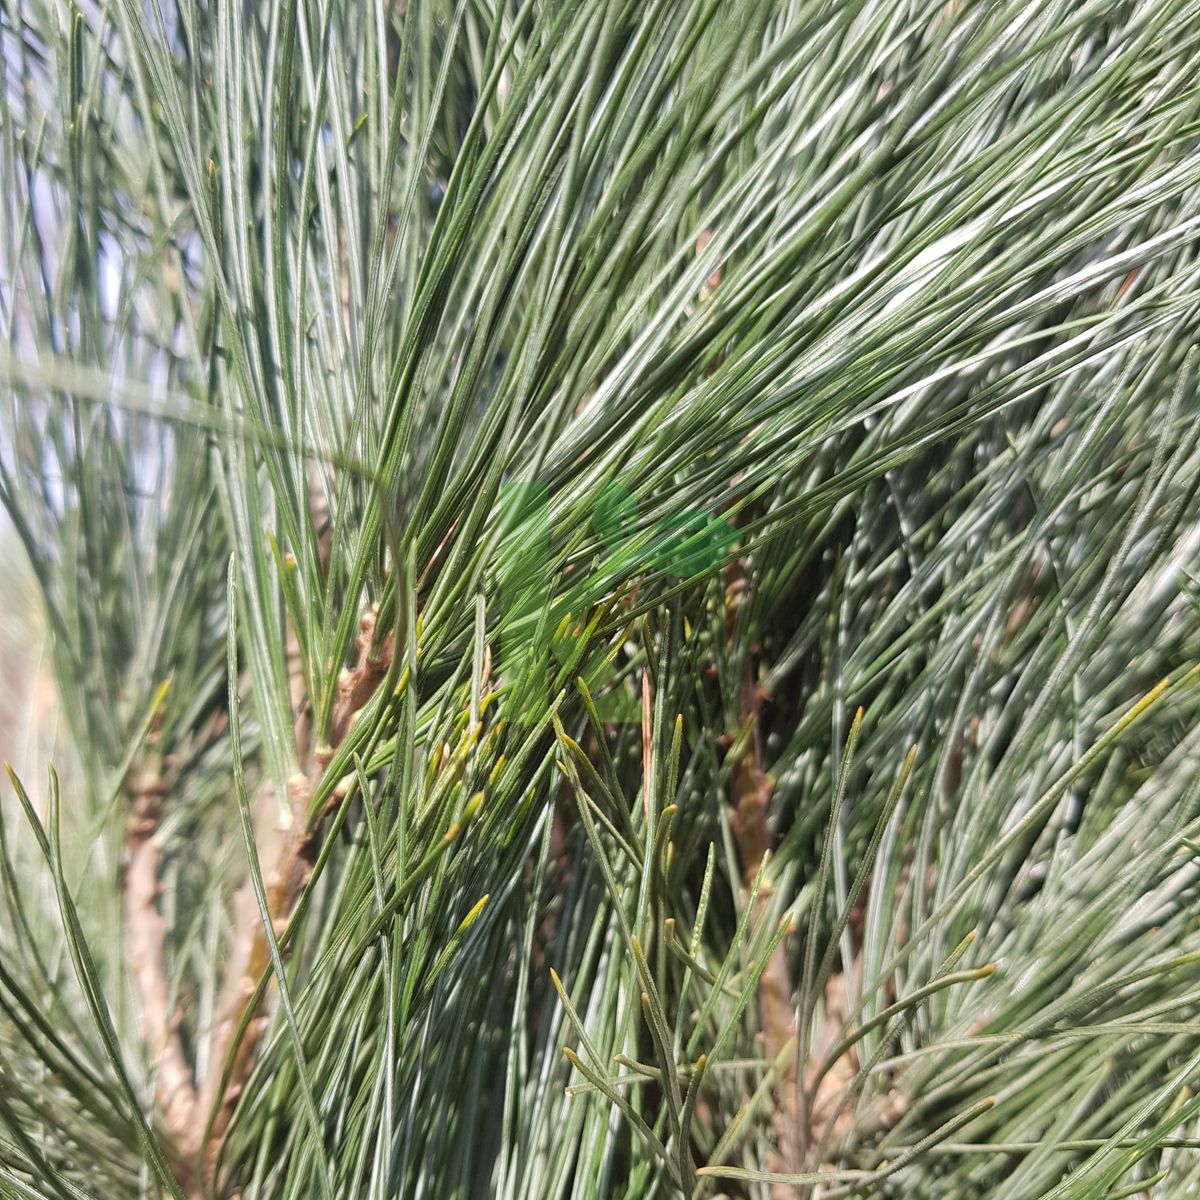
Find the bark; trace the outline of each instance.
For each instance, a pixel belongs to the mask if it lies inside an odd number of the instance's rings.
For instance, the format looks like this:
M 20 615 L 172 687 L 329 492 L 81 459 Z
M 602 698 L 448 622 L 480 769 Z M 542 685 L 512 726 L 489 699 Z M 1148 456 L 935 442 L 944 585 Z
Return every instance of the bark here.
M 179 1032 L 179 1013 L 173 1009 L 166 955 L 167 925 L 159 909 L 161 847 L 158 832 L 169 783 L 163 778 L 161 758 L 152 752 L 144 757 L 141 774 L 126 785 L 131 809 L 126 831 L 127 861 L 123 879 L 123 907 L 129 969 L 136 992 L 139 1026 L 155 1070 L 156 1108 L 176 1175 L 190 1197 L 212 1194 L 220 1144 L 256 1062 L 258 1049 L 269 1022 L 261 997 L 239 1040 L 238 1030 L 269 963 L 268 943 L 250 877 L 234 895 L 230 947 L 214 1026 L 208 1034 L 208 1069 L 199 1088 Z M 269 784 L 258 791 L 255 818 L 257 849 L 267 891 L 267 903 L 276 936 L 282 933 L 311 874 L 322 813 L 310 826 L 308 808 L 334 750 L 386 675 L 393 650 L 391 634 L 383 640 L 379 653 L 373 655 L 375 616 L 371 612 L 361 622 L 357 665 L 342 672 L 330 720 L 330 746 L 311 752 L 311 714 L 301 697 L 296 727 L 297 747 L 309 761 L 308 773 L 295 776 L 288 785 L 288 820 L 279 822 L 277 800 Z

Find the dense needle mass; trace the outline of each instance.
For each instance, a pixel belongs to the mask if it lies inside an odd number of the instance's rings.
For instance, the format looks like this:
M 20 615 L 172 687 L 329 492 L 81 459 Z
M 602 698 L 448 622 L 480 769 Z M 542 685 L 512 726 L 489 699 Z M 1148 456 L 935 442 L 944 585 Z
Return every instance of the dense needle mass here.
M 0 805 L 0 1192 L 22 1198 L 651 1200 L 674 1197 L 1164 1200 L 1200 1194 L 1200 938 L 1194 918 L 1200 850 L 1200 358 L 1200 2 L 776 0 L 419 0 L 324 4 L 13 0 L 0 8 L 0 497 L 38 582 L 62 736 L 35 736 Z

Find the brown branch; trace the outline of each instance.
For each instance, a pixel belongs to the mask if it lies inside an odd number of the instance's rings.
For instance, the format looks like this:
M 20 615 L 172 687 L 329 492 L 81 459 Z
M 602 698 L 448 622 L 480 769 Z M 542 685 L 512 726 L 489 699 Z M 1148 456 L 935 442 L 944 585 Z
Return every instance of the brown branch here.
M 778 1104 L 774 1116 L 777 1150 L 770 1170 L 782 1174 L 798 1174 L 818 1167 L 805 1152 L 805 1144 L 824 1143 L 845 1133 L 854 1119 L 841 1102 L 856 1075 L 858 1064 L 855 1048 L 849 1047 L 818 1081 L 816 1074 L 820 1064 L 842 1036 L 849 1016 L 847 975 L 861 969 L 857 962 L 828 978 L 824 991 L 824 1016 L 815 1033 L 812 1051 L 801 1080 L 796 1053 L 783 1053 L 798 1034 L 793 1003 L 793 985 L 784 944 L 780 942 L 759 979 L 760 1035 L 767 1061 L 781 1063 L 777 1078 Z M 775 839 L 768 816 L 774 782 L 762 768 L 761 706 L 767 696 L 754 677 L 753 657 L 748 658 L 741 685 L 737 739 L 745 744 L 734 773 L 734 808 L 730 822 L 741 860 L 744 885 L 749 889 Z M 727 570 L 727 602 L 731 611 L 727 634 L 731 647 L 734 641 L 736 609 L 745 599 L 748 587 L 743 563 L 735 562 Z M 765 882 L 760 885 L 753 915 L 760 922 L 768 916 L 772 888 Z M 773 1200 L 789 1200 L 803 1193 L 793 1184 L 775 1184 L 771 1192 Z
M 739 851 L 744 887 L 750 889 L 774 840 L 768 813 L 775 781 L 762 769 L 763 753 L 759 713 L 766 694 L 755 677 L 754 655 L 748 652 L 740 687 L 735 741 L 745 743 L 734 771 L 734 806 L 729 822 Z M 768 1062 L 782 1058 L 784 1063 L 778 1077 L 779 1104 L 774 1116 L 778 1152 L 772 1170 L 782 1173 L 799 1173 L 802 1155 L 798 1134 L 799 1097 L 795 1056 L 781 1054 L 797 1033 L 792 997 L 793 987 L 783 941 L 773 952 L 759 980 L 760 1035 Z M 738 609 L 746 602 L 749 590 L 745 559 L 736 559 L 726 569 L 727 642 L 731 648 L 735 640 Z M 754 919 L 758 924 L 767 918 L 772 891 L 770 883 L 762 882 L 755 903 Z M 795 1189 L 777 1184 L 771 1192 L 775 1198 L 795 1196 Z
M 795 1014 L 792 1001 L 792 984 L 785 947 L 782 942 L 775 948 L 759 980 L 759 1004 L 761 1035 L 766 1059 L 771 1062 L 783 1056 L 784 1063 L 778 1079 L 779 1102 L 774 1121 L 778 1148 L 778 1161 L 771 1169 L 783 1173 L 798 1173 L 801 1169 L 801 1152 L 798 1135 L 798 1093 L 795 1055 L 782 1053 L 796 1035 Z M 769 805 L 775 782 L 762 769 L 759 715 L 764 693 L 753 676 L 753 660 L 746 665 L 739 701 L 739 728 L 746 733 L 746 747 L 735 769 L 735 806 L 730 823 L 739 850 L 745 887 L 750 888 L 774 839 L 769 822 Z M 767 918 L 772 888 L 764 880 L 759 889 L 755 903 L 755 922 L 760 923 Z M 777 1200 L 797 1194 L 790 1185 L 775 1185 L 771 1194 Z
M 206 1142 L 202 1130 L 194 1151 L 202 1156 L 204 1176 L 212 1184 L 218 1147 L 255 1064 L 259 1043 L 270 1021 L 261 1011 L 254 1012 L 235 1047 L 243 1014 L 269 964 L 269 950 L 252 881 L 248 876 L 233 898 L 233 939 L 217 1009 L 217 1022 L 210 1035 L 209 1069 L 199 1099 L 199 1110 L 203 1120 L 218 1107 Z M 289 786 L 290 827 L 278 823 L 274 790 L 267 785 L 260 790 L 257 803 L 258 855 L 264 874 L 268 907 L 277 934 L 281 933 L 302 887 L 301 847 L 310 838 L 306 831 L 309 778 L 299 775 Z M 225 1063 L 233 1053 L 227 1085 L 220 1089 Z
M 805 1070 L 807 1129 L 808 1144 L 813 1148 L 804 1169 L 817 1169 L 823 1162 L 825 1149 L 851 1131 L 855 1122 L 853 1103 L 858 1082 L 859 1060 L 856 1046 L 850 1045 L 831 1063 L 828 1056 L 843 1040 L 851 1016 L 850 979 L 861 980 L 861 956 L 856 956 L 848 970 L 831 974 L 825 985 L 823 1018 L 815 1030 Z
M 151 755 L 141 775 L 128 786 L 132 809 L 126 831 L 127 862 L 123 880 L 124 927 L 128 945 L 128 963 L 137 998 L 139 1028 L 155 1069 L 156 1098 L 163 1125 L 176 1159 L 176 1169 L 190 1188 L 190 1161 L 196 1123 L 197 1095 L 192 1071 L 179 1035 L 176 1015 L 171 1013 L 171 999 L 165 964 L 166 924 L 158 908 L 160 848 L 157 833 L 166 786 L 159 773 L 157 758 Z
M 309 826 L 308 807 L 334 751 L 388 672 L 394 650 L 392 633 L 384 638 L 377 654 L 373 652 L 376 616 L 373 610 L 363 617 L 357 642 L 358 662 L 341 673 L 330 719 L 328 745 L 312 753 L 306 744 L 311 730 L 311 714 L 303 705 L 296 728 L 298 750 L 311 760 L 308 774 L 293 776 L 288 785 L 288 819 L 281 823 L 272 817 L 275 799 L 269 785 L 260 790 L 256 818 L 262 841 L 257 846 L 274 933 L 282 935 L 313 869 L 321 814 L 314 825 Z M 239 1042 L 236 1038 L 244 1013 L 269 965 L 268 945 L 251 879 L 247 879 L 234 897 L 232 949 L 218 1006 L 218 1020 L 210 1037 L 209 1071 L 198 1101 L 202 1118 L 216 1110 L 206 1143 L 195 1146 L 203 1161 L 204 1176 L 213 1184 L 220 1144 L 255 1065 L 258 1047 L 270 1021 L 260 1008 L 252 1014 Z M 220 1088 L 225 1065 L 232 1053 L 228 1083 Z

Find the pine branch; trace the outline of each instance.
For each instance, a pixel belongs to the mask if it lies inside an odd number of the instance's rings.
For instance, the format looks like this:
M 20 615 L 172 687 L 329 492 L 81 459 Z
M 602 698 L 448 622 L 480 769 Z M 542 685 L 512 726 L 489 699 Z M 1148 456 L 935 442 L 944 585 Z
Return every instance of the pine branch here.
M 129 785 L 130 811 L 126 837 L 128 857 L 124 877 L 125 929 L 129 944 L 128 965 L 137 990 L 142 1036 L 155 1070 L 157 1098 L 166 1133 L 181 1163 L 193 1155 L 197 1113 L 197 1096 L 193 1076 L 173 1016 L 174 1007 L 165 962 L 166 925 L 158 909 L 160 848 L 156 840 L 166 787 L 150 756 L 143 766 L 143 773 Z

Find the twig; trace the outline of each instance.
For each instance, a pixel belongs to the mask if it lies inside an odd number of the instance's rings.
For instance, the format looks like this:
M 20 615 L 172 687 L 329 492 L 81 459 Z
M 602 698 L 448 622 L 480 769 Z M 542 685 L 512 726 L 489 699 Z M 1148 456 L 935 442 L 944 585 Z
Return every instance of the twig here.
M 330 720 L 329 744 L 312 754 L 298 742 L 298 749 L 312 760 L 308 774 L 294 776 L 288 783 L 289 822 L 283 827 L 271 819 L 275 805 L 269 787 L 260 790 L 258 827 L 265 841 L 258 849 L 267 888 L 268 907 L 276 933 L 281 934 L 311 874 L 319 825 L 308 825 L 308 806 L 334 751 L 349 730 L 354 719 L 385 677 L 393 654 L 393 635 L 387 634 L 377 656 L 372 656 L 376 617 L 373 609 L 363 617 L 357 642 L 358 664 L 342 672 Z M 200 1115 L 207 1116 L 219 1104 L 206 1144 L 196 1147 L 202 1158 L 205 1177 L 212 1183 L 220 1143 L 256 1062 L 258 1045 L 270 1022 L 262 1012 L 253 1013 L 239 1042 L 233 1046 L 246 1008 L 268 966 L 268 946 L 251 881 L 248 877 L 234 898 L 232 951 L 218 1008 L 219 1018 L 211 1038 L 210 1070 L 200 1096 Z M 223 1067 L 232 1052 L 234 1056 L 225 1088 L 221 1089 Z M 297 723 L 297 735 L 310 728 L 303 713 Z
M 763 770 L 759 718 L 764 694 L 753 674 L 753 657 L 748 657 L 740 690 L 738 730 L 746 730 L 745 747 L 735 769 L 735 807 L 730 820 L 740 856 L 744 882 L 748 887 L 756 876 L 773 839 L 769 822 L 769 808 L 774 782 Z M 759 980 L 759 1003 L 762 1043 L 768 1060 L 775 1060 L 796 1037 L 795 1013 L 792 1002 L 792 982 L 782 941 L 773 952 Z M 783 1173 L 796 1173 L 800 1168 L 797 1072 L 794 1056 L 790 1056 L 778 1076 L 779 1105 L 775 1115 L 779 1162 L 771 1169 Z M 727 581 L 731 595 L 740 596 L 745 586 L 744 569 L 739 561 L 729 568 Z M 755 922 L 766 919 L 772 890 L 765 881 L 760 887 L 755 903 Z M 779 1200 L 797 1194 L 790 1185 L 777 1185 L 771 1192 Z
M 157 833 L 166 786 L 160 774 L 157 756 L 151 756 L 139 777 L 128 786 L 132 809 L 126 832 L 127 863 L 123 883 L 124 924 L 128 945 L 128 964 L 136 992 L 140 1031 L 155 1068 L 156 1098 L 164 1128 L 175 1154 L 177 1172 L 188 1174 L 186 1166 L 194 1153 L 197 1100 L 194 1078 L 172 1014 L 164 957 L 166 926 L 158 908 L 160 848 Z

